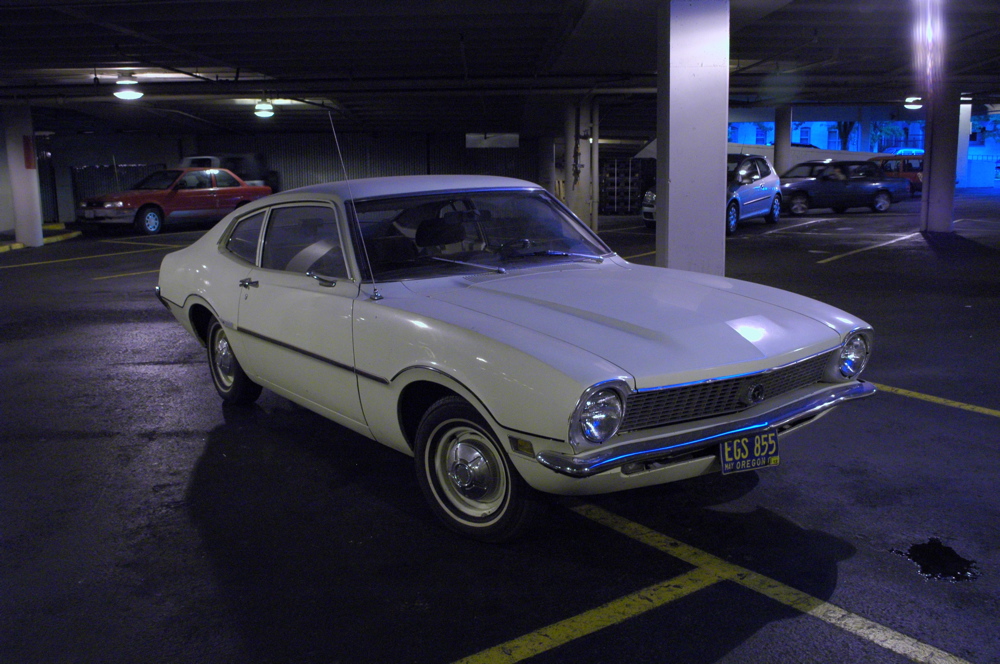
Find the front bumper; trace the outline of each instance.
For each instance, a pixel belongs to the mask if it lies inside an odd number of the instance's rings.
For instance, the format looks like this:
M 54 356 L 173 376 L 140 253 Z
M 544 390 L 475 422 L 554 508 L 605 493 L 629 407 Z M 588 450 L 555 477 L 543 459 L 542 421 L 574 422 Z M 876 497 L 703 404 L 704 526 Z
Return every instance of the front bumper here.
M 687 431 L 674 435 L 622 444 L 580 455 L 570 455 L 552 451 L 539 452 L 535 458 L 540 464 L 559 474 L 575 478 L 585 478 L 626 466 L 656 462 L 689 454 L 718 444 L 727 437 L 748 434 L 766 429 L 776 429 L 783 433 L 809 422 L 841 403 L 870 396 L 876 392 L 873 385 L 862 380 L 849 383 L 835 385 L 769 411 L 701 429 Z
M 76 222 L 84 224 L 101 223 L 125 224 L 134 222 L 136 210 L 129 208 L 89 208 L 76 211 Z

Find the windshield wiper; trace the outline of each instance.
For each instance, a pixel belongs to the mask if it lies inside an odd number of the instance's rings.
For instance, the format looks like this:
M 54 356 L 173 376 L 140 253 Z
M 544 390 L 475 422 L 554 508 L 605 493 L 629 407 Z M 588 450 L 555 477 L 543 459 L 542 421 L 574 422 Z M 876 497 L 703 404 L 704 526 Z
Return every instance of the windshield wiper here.
M 587 254 L 554 250 L 542 250 L 533 252 L 525 254 L 519 254 L 519 256 L 555 256 L 580 258 L 594 261 L 598 263 L 603 263 L 604 258 L 598 255 Z
M 442 257 L 432 256 L 431 259 L 438 261 L 452 264 L 468 266 L 477 268 L 496 272 L 500 274 L 506 274 L 506 269 L 502 267 L 490 266 L 469 262 L 443 258 Z

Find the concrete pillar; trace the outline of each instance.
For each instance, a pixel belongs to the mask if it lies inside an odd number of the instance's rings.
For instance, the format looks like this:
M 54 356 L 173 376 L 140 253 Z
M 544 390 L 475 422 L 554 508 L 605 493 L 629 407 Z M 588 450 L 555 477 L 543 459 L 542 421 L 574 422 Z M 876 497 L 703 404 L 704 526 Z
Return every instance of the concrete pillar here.
M 599 153 L 600 121 L 600 108 L 599 103 L 596 99 L 591 102 L 591 127 L 590 150 L 591 190 L 591 197 L 590 226 L 595 232 L 599 232 L 600 189 L 601 179 Z
M 591 116 L 591 99 L 585 99 L 578 105 L 577 140 L 579 159 L 578 165 L 580 173 L 575 205 L 572 209 L 581 220 L 589 226 L 593 227 L 591 216 L 593 172 L 589 139 L 592 135 Z
M 774 160 L 773 164 L 779 176 L 793 166 L 791 152 L 792 112 L 791 106 L 780 106 L 775 109 L 775 121 Z
M 41 246 L 43 242 L 41 201 L 30 106 L 13 106 L 0 109 L 0 127 L 3 131 L 6 167 L 1 176 L 5 181 L 1 190 L 9 193 L 0 203 L 0 216 L 12 218 L 16 241 L 29 246 Z
M 570 209 L 574 209 L 578 181 L 577 132 L 577 117 L 578 109 L 575 103 L 569 103 L 566 108 L 566 112 L 564 129 L 565 143 L 564 172 L 564 202 Z
M 953 215 L 959 127 L 959 96 L 953 88 L 946 87 L 930 93 L 925 104 L 926 118 L 924 170 L 921 211 L 921 232 L 953 232 Z
M 660 0 L 658 11 L 657 140 L 656 265 L 719 275 L 725 274 L 725 204 L 729 69 L 729 0 Z
M 552 136 L 543 137 L 539 140 L 538 179 L 538 183 L 552 194 L 558 196 L 556 160 L 556 141 Z
M 968 160 L 969 144 L 972 125 L 971 124 L 972 104 L 964 101 L 960 104 L 959 119 L 958 144 L 956 170 L 956 176 L 958 181 L 957 186 L 962 187 L 968 186 Z

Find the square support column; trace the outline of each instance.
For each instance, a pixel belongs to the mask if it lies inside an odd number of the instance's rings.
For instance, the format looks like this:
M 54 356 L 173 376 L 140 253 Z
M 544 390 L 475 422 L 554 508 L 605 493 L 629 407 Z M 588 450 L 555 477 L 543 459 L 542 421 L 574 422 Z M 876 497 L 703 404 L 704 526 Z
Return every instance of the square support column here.
M 661 0 L 658 13 L 656 265 L 719 275 L 725 274 L 725 205 L 729 75 L 729 0 Z
M 0 125 L 4 138 L 6 168 L 0 172 L 6 181 L 1 189 L 5 191 L 9 188 L 11 197 L 8 210 L 1 209 L 8 207 L 7 202 L 0 199 L 0 214 L 10 214 L 14 221 L 15 240 L 28 246 L 43 246 L 41 198 L 34 143 L 34 134 L 30 106 L 14 106 L 0 109 Z

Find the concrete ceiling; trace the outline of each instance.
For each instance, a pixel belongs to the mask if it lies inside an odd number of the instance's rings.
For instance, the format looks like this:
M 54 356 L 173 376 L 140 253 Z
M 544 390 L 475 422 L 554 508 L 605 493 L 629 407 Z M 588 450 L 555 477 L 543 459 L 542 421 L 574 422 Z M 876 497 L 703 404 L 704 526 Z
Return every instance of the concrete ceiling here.
M 514 132 L 532 135 L 560 131 L 564 106 L 569 99 L 594 93 L 601 101 L 602 138 L 645 139 L 655 134 L 656 0 L 399 0 L 363 3 L 356 0 L 5 0 L 0 7 L 0 104 L 31 103 L 37 131 L 74 132 L 238 133 L 327 131 L 331 113 L 339 131 Z M 1000 3 L 995 0 L 731 0 L 731 105 L 740 106 L 856 104 L 897 104 L 919 90 L 914 71 L 913 25 L 918 2 L 944 5 L 948 69 L 953 80 L 978 103 L 1000 103 Z M 130 103 L 113 98 L 116 77 L 123 71 L 135 74 L 146 96 Z M 253 104 L 262 97 L 286 100 L 267 121 L 253 116 Z

